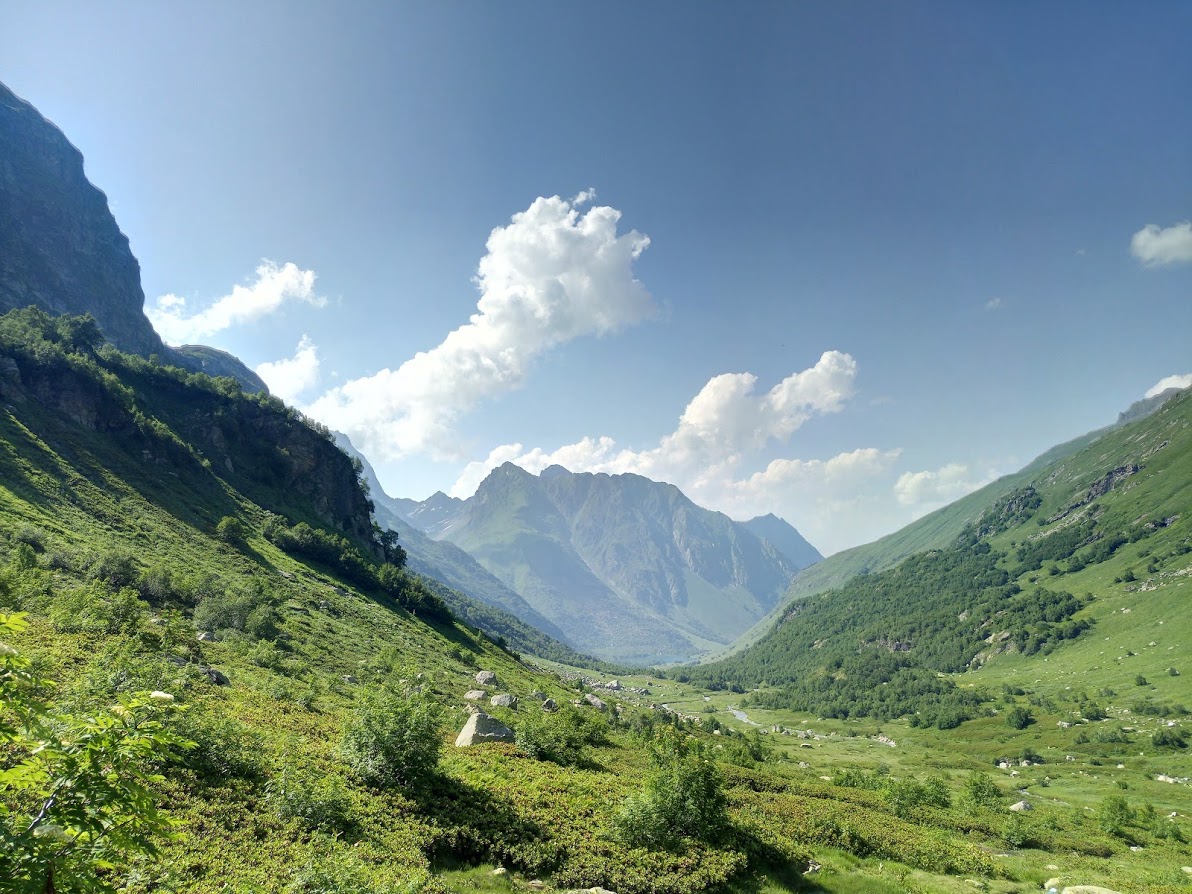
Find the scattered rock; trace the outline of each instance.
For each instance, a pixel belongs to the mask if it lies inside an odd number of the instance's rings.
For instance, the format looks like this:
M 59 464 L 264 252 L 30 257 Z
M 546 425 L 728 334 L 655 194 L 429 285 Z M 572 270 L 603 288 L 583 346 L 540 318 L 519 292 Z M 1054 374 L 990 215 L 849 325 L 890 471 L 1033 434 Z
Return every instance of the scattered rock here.
M 492 871 L 491 875 L 498 876 L 504 875 L 507 873 L 507 869 L 503 867 L 498 867 Z
M 527 887 L 531 889 L 540 890 L 545 889 L 546 886 L 545 883 L 538 879 L 535 879 L 527 882 Z
M 490 702 L 494 707 L 499 707 L 516 708 L 518 701 L 516 697 L 510 694 L 502 694 L 491 697 Z
M 536 690 L 528 697 L 532 700 L 543 701 L 547 698 L 546 694 L 540 691 Z
M 556 711 L 558 707 L 556 701 L 552 698 L 547 698 L 542 703 L 542 709 L 548 712 L 552 712 Z
M 218 669 L 211 667 L 206 667 L 201 669 L 206 675 L 210 682 L 218 686 L 225 686 L 230 685 L 230 681 L 228 677 Z
M 482 686 L 496 685 L 497 679 L 495 672 L 489 671 L 480 671 L 475 675 L 475 679 L 478 684 Z
M 469 701 L 474 701 L 484 699 L 487 695 L 487 691 L 480 689 L 473 689 L 465 693 L 464 698 Z
M 1025 801 L 1020 801 L 1010 805 L 1009 810 L 1016 812 L 1024 812 L 1033 810 L 1032 805 L 1024 800 Z
M 214 641 L 214 636 L 210 632 L 202 631 L 197 634 L 197 641 L 202 642 L 210 642 Z
M 358 683 L 358 679 L 352 675 L 343 675 L 343 682 L 347 684 L 354 684 Z
M 1079 885 L 1075 886 L 1069 886 L 1062 889 L 1061 894 L 1119 894 L 1121 893 L 1104 887 L 1085 885 Z
M 510 742 L 514 741 L 514 732 L 495 718 L 482 712 L 479 712 L 470 716 L 457 738 L 455 743 L 456 747 L 466 747 L 489 742 L 497 742 L 501 741 Z
M 588 704 L 600 710 L 605 710 L 607 706 L 605 702 L 593 694 L 589 693 L 584 695 L 583 700 Z

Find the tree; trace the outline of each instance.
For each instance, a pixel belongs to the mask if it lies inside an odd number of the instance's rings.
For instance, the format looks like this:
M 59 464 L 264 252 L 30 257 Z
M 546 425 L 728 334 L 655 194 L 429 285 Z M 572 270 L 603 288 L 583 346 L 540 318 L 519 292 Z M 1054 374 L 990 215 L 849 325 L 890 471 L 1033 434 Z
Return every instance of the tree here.
M 51 685 L 29 672 L 29 661 L 8 644 L 0 645 L 0 747 L 4 748 L 6 769 L 0 773 L 0 853 L 5 854 L 7 890 L 26 894 L 54 894 L 59 891 L 98 894 L 115 891 L 122 884 L 122 872 L 134 856 L 156 854 L 156 839 L 169 833 L 171 821 L 157 810 L 151 786 L 163 780 L 151 768 L 173 751 L 192 745 L 163 725 L 165 715 L 177 709 L 170 694 L 158 692 L 126 696 L 106 711 L 84 717 L 58 711 L 46 697 Z M 0 634 L 18 633 L 26 627 L 23 615 L 0 615 Z
M 1007 724 L 1012 728 L 1018 730 L 1023 730 L 1034 722 L 1033 716 L 1030 710 L 1021 706 L 1017 706 L 1010 711 L 1007 716 Z

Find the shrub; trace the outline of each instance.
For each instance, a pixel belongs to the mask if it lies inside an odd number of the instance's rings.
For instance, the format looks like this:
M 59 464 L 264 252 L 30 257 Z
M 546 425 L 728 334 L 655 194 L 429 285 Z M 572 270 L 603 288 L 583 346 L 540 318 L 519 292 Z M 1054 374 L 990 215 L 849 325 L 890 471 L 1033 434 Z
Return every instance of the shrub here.
M 517 726 L 517 740 L 519 748 L 528 756 L 566 766 L 576 765 L 583 761 L 587 744 L 596 744 L 604 738 L 604 723 L 601 717 L 592 712 L 582 713 L 568 705 L 553 713 L 534 711 L 527 712 Z
M 1163 728 L 1152 734 L 1152 745 L 1155 747 L 1162 747 L 1185 748 L 1187 744 L 1184 732 L 1177 728 Z
M 442 745 L 438 706 L 423 692 L 412 690 L 397 694 L 383 689 L 373 689 L 363 693 L 349 719 L 343 734 L 340 751 L 354 775 L 366 784 L 383 787 L 418 781 L 430 775 L 437 765 Z
M 136 591 L 126 587 L 112 593 L 97 582 L 57 595 L 50 609 L 50 620 L 57 631 L 68 633 L 90 633 L 115 634 L 134 630 L 146 613 L 148 606 L 139 597 Z
M 266 800 L 279 818 L 284 820 L 297 819 L 309 828 L 328 832 L 343 831 L 349 826 L 350 798 L 343 780 L 335 776 L 320 776 L 309 770 L 303 770 L 286 765 L 266 785 Z
M 1007 723 L 1011 728 L 1019 730 L 1024 729 L 1033 723 L 1034 719 L 1030 710 L 1021 706 L 1017 706 L 1008 713 L 1007 718 Z
M 726 803 L 722 778 L 716 766 L 704 757 L 702 744 L 670 729 L 662 729 L 655 738 L 650 749 L 652 769 L 642 790 L 626 799 L 612 821 L 614 834 L 622 843 L 632 846 L 663 847 L 673 845 L 682 837 L 710 840 L 727 826 Z
M 993 808 L 1001 807 L 1002 794 L 997 785 L 989 775 L 984 773 L 974 772 L 967 779 L 965 785 L 965 798 L 973 806 Z
M 237 547 L 242 546 L 245 542 L 247 534 L 246 526 L 235 516 L 223 516 L 217 524 L 215 530 L 216 536 L 224 542 Z

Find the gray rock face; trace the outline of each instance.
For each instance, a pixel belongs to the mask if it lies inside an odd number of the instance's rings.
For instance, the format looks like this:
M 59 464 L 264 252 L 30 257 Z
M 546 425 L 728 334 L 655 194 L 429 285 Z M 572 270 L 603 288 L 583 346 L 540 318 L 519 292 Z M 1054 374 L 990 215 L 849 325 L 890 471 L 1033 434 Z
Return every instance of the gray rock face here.
M 163 344 L 142 311 L 144 302 L 139 265 L 109 209 L 106 195 L 86 180 L 82 156 L 62 132 L 27 103 L 0 84 L 0 144 L 5 148 L 0 160 L 0 312 L 35 304 L 50 313 L 92 314 L 109 340 L 123 350 L 144 355 L 162 351 Z
M 238 359 L 225 352 L 201 346 L 187 346 L 179 350 L 165 346 L 143 311 L 145 299 L 141 284 L 139 264 L 109 208 L 107 196 L 86 178 L 82 153 L 46 118 L 0 83 L 0 255 L 0 313 L 33 305 L 51 314 L 92 314 L 109 343 L 126 352 L 146 356 L 157 353 L 163 362 L 215 376 L 235 377 L 247 391 L 267 390 L 262 380 Z
M 513 731 L 496 719 L 479 711 L 470 717 L 458 736 L 455 743 L 456 747 L 467 747 L 488 742 L 513 742 L 515 737 Z
M 542 703 L 542 710 L 549 712 L 553 712 L 557 710 L 558 706 L 556 702 L 553 698 L 547 698 Z
M 476 682 L 481 686 L 488 686 L 495 685 L 497 681 L 497 677 L 494 671 L 479 671 L 475 676 Z
M 472 701 L 481 700 L 487 696 L 487 691 L 480 689 L 473 689 L 466 692 L 464 696 L 465 700 Z
M 605 702 L 593 694 L 589 693 L 584 695 L 584 701 L 588 704 L 600 710 L 605 710 L 607 706 Z
M 1025 801 L 1020 801 L 1010 805 L 1009 810 L 1015 812 L 1027 812 L 1033 810 L 1032 805 Z
M 491 697 L 490 703 L 495 707 L 499 707 L 516 708 L 518 700 L 515 696 L 508 694 L 502 694 Z

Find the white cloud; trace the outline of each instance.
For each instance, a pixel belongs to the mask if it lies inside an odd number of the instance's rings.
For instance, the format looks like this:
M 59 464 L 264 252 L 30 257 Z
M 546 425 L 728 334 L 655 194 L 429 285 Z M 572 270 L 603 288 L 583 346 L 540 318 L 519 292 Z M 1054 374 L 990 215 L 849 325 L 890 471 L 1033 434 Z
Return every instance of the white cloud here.
M 1164 228 L 1151 223 L 1132 235 L 1130 252 L 1147 266 L 1155 266 L 1192 261 L 1192 221 L 1186 221 Z
M 180 344 L 206 337 L 236 325 L 256 320 L 275 311 L 288 301 L 297 301 L 320 307 L 325 304 L 325 299 L 314 292 L 315 272 L 301 269 L 291 262 L 280 266 L 266 259 L 256 270 L 256 280 L 248 285 L 235 285 L 231 293 L 220 298 L 208 307 L 188 316 L 188 299 L 172 294 L 160 296 L 152 307 L 146 307 L 146 313 L 156 330 L 167 343 Z
M 598 192 L 593 188 L 582 190 L 571 200 L 570 204 L 574 207 L 588 203 L 596 198 Z
M 1170 375 L 1160 380 L 1145 393 L 1146 398 L 1153 397 L 1170 388 L 1177 388 L 1182 389 L 1192 386 L 1192 373 L 1180 375 Z
M 492 230 L 474 280 L 480 292 L 476 313 L 435 347 L 419 353 L 398 367 L 344 383 L 315 400 L 305 411 L 333 428 L 347 432 L 362 451 L 385 461 L 413 453 L 427 453 L 439 459 L 457 456 L 460 448 L 452 432 L 455 419 L 478 402 L 519 386 L 527 375 L 533 360 L 548 349 L 582 336 L 607 334 L 643 321 L 655 312 L 649 291 L 633 276 L 633 263 L 650 243 L 648 237 L 633 231 L 618 235 L 619 210 L 598 205 L 581 214 L 571 202 L 556 197 L 536 199 L 527 210 L 514 215 L 509 225 Z
M 965 463 L 950 463 L 934 471 L 903 472 L 894 485 L 893 491 L 899 504 L 912 509 L 916 518 L 945 505 L 991 482 L 995 476 L 991 474 L 979 475 L 971 471 Z
M 1002 298 L 998 297 L 994 297 L 985 303 L 984 308 L 987 311 L 994 311 L 1002 309 L 1004 306 L 1004 302 Z
M 268 385 L 272 393 L 291 404 L 296 403 L 299 397 L 317 384 L 320 377 L 320 362 L 316 347 L 307 335 L 302 335 L 293 357 L 271 362 L 264 362 L 256 367 L 256 372 Z

